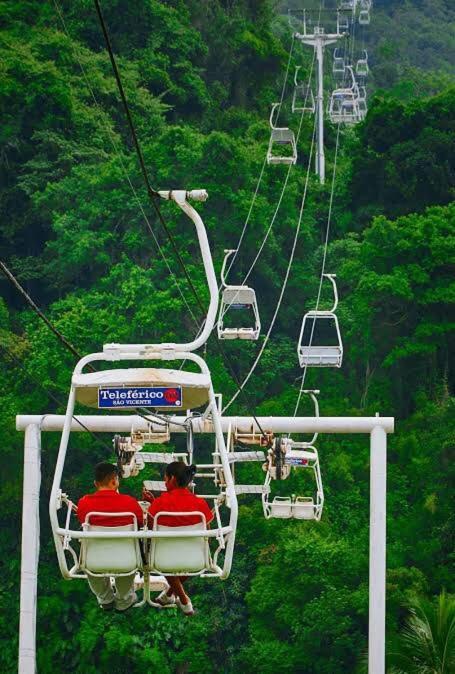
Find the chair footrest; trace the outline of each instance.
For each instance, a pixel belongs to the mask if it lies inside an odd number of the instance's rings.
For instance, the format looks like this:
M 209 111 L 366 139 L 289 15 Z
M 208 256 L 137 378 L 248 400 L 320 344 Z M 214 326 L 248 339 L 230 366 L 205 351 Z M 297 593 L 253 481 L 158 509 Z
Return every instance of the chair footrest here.
M 256 461 L 265 462 L 265 453 L 262 451 L 244 451 L 240 452 L 228 452 L 228 459 L 230 463 L 237 462 L 243 462 Z
M 236 495 L 247 494 L 266 494 L 270 493 L 270 486 L 266 485 L 234 485 Z
M 188 455 L 186 453 L 146 452 L 141 452 L 135 453 L 135 459 L 141 461 L 141 460 L 145 463 L 159 463 L 168 464 L 172 462 L 177 460 L 186 459 Z
M 165 491 L 167 490 L 166 485 L 164 481 L 152 480 L 146 480 L 144 481 L 143 482 L 143 487 L 148 491 Z

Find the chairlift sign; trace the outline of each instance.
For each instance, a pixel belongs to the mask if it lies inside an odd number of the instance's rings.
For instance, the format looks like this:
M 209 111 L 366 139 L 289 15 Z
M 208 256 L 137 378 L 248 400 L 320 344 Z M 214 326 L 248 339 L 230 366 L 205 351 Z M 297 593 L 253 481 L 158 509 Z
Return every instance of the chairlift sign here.
M 174 387 L 107 387 L 98 389 L 98 408 L 156 407 L 169 407 L 173 408 L 182 406 L 182 390 L 180 386 Z

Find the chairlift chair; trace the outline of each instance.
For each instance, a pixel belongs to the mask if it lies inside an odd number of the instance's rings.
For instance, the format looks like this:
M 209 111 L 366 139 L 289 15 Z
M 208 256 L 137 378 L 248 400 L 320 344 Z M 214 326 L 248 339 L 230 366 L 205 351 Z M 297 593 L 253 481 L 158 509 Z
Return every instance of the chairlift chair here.
M 263 468 L 266 472 L 265 485 L 268 489 L 262 494 L 263 511 L 266 518 L 279 518 L 286 519 L 290 518 L 320 521 L 324 502 L 324 497 L 318 452 L 314 446 L 318 434 L 314 433 L 312 439 L 306 442 L 296 442 L 289 438 L 276 438 L 272 447 L 268 450 L 267 461 Z M 292 470 L 306 469 L 313 469 L 316 487 L 316 496 L 276 496 L 270 502 L 270 484 L 272 480 L 282 480 L 288 478 Z M 315 416 L 319 417 L 319 405 L 316 397 L 319 391 L 313 390 L 306 390 L 302 392 L 309 394 L 315 406 Z
M 163 574 L 172 575 L 170 567 L 155 561 L 169 557 L 169 550 L 175 546 L 188 552 L 182 559 L 191 560 L 191 564 L 179 563 L 179 574 L 228 577 L 231 565 L 236 524 L 237 503 L 218 411 L 208 369 L 201 357 L 187 351 L 181 360 L 190 360 L 201 368 L 201 372 L 147 368 L 122 369 L 83 373 L 82 368 L 93 361 L 127 359 L 144 360 L 144 352 L 122 354 L 120 346 L 117 354 L 111 353 L 112 345 L 108 345 L 103 353 L 86 356 L 78 364 L 73 375 L 70 396 L 50 501 L 50 517 L 61 572 L 66 579 L 85 578 L 89 575 L 112 577 L 131 574 L 139 569 L 149 580 L 144 585 L 145 599 L 150 605 L 150 578 L 162 581 Z M 217 448 L 224 477 L 223 500 L 229 499 L 230 516 L 228 525 L 222 525 L 218 510 L 216 527 L 207 531 L 204 525 L 196 533 L 190 528 L 175 528 L 169 532 L 155 526 L 152 530 L 141 529 L 142 523 L 134 521 L 132 526 L 112 527 L 93 526 L 88 518 L 81 532 L 71 527 L 71 516 L 74 506 L 61 492 L 61 480 L 76 400 L 84 404 L 96 407 L 107 398 L 112 403 L 109 407 L 117 412 L 133 412 L 134 406 L 125 404 L 113 406 L 117 402 L 127 403 L 130 391 L 133 396 L 145 390 L 160 395 L 170 394 L 161 407 L 163 414 L 175 412 L 176 402 L 185 410 L 207 405 L 217 432 Z M 134 456 L 137 461 L 141 456 L 143 462 L 168 462 L 168 455 L 138 451 Z M 149 562 L 144 565 L 138 552 L 140 539 L 150 552 Z M 131 441 L 133 437 L 137 442 L 138 434 L 136 429 L 132 438 L 122 440 L 123 451 L 137 448 Z M 213 537 L 218 544 L 212 558 L 209 553 L 208 544 Z M 68 507 L 64 523 L 60 522 L 59 512 L 65 503 Z M 203 550 L 205 563 L 197 568 L 194 559 L 199 558 Z M 154 441 L 159 438 L 159 433 L 145 433 L 148 440 Z M 225 553 L 223 564 L 219 566 L 217 559 L 222 549 Z M 67 554 L 72 558 L 72 565 L 68 565 Z M 164 484 L 150 486 L 165 489 Z M 104 516 L 115 517 L 113 513 L 104 513 Z M 150 401 L 150 407 L 156 406 L 156 401 Z M 154 353 L 153 358 L 160 358 L 160 353 Z M 103 513 L 90 513 L 87 518 Z M 78 541 L 80 545 L 80 555 L 77 551 Z M 176 455 L 169 454 L 175 461 Z
M 345 68 L 345 73 L 351 78 L 351 87 L 339 87 L 333 91 L 329 100 L 328 107 L 328 113 L 331 121 L 335 124 L 341 123 L 350 124 L 354 124 L 360 121 L 360 117 L 358 105 L 359 95 L 359 88 L 355 78 L 352 66 L 348 65 Z
M 349 31 L 349 27 L 350 21 L 348 16 L 346 13 L 342 13 L 338 12 L 337 17 L 337 32 L 340 34 L 344 33 Z
M 338 10 L 341 11 L 351 11 L 355 10 L 357 0 L 340 0 L 340 2 L 338 6 Z
M 361 77 L 365 77 L 368 75 L 369 71 L 368 58 L 368 54 L 367 50 L 363 50 L 364 56 L 364 57 L 357 60 L 356 67 L 356 75 L 360 76 Z
M 292 111 L 293 113 L 297 112 L 311 114 L 315 113 L 315 101 L 313 92 L 311 86 L 307 84 L 298 81 L 298 73 L 301 67 L 302 66 L 296 66 L 294 78 L 294 89 L 292 101 Z
M 332 70 L 333 74 L 344 74 L 345 70 L 345 58 L 341 53 L 341 49 L 335 47 L 333 54 L 333 63 Z
M 274 117 L 276 108 L 280 106 L 280 103 L 273 103 L 269 120 L 271 132 L 267 154 L 267 163 L 274 165 L 280 164 L 293 165 L 297 162 L 297 147 L 294 132 L 287 127 L 276 127 L 274 123 Z M 279 151 L 286 148 L 289 150 L 289 155 Z
M 343 356 L 343 348 L 338 320 L 335 312 L 338 304 L 338 294 L 334 274 L 324 274 L 332 283 L 334 295 L 334 303 L 330 311 L 318 310 L 308 311 L 304 316 L 300 333 L 298 347 L 298 356 L 300 367 L 341 367 Z M 328 341 L 326 336 L 319 337 L 319 329 L 327 330 L 330 334 L 334 343 L 330 345 L 324 344 L 324 341 Z
M 217 332 L 218 338 L 223 340 L 230 339 L 256 340 L 259 338 L 261 326 L 257 301 L 254 289 L 245 285 L 230 285 L 225 282 L 225 273 L 227 261 L 231 255 L 235 253 L 235 250 L 226 250 L 221 273 L 222 288 L 220 306 L 217 325 Z M 246 309 L 252 312 L 253 325 L 241 327 L 226 327 L 225 322 L 225 318 L 228 313 L 232 313 L 239 309 Z
M 370 13 L 369 9 L 361 9 L 359 13 L 359 15 L 358 19 L 359 25 L 369 25 L 370 23 Z

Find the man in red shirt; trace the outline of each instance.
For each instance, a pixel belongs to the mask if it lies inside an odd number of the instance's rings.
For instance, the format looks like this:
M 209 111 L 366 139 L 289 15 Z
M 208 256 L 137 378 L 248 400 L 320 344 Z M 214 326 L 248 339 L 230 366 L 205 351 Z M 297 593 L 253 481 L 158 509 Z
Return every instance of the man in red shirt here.
M 88 513 L 95 511 L 109 513 L 132 512 L 136 517 L 138 528 L 143 525 L 143 512 L 137 500 L 130 496 L 118 493 L 119 483 L 117 466 L 104 461 L 95 466 L 95 477 L 94 484 L 96 488 L 96 492 L 84 496 L 78 501 L 77 514 L 79 521 L 83 524 Z M 116 590 L 115 595 L 109 578 L 97 577 L 88 575 L 87 579 L 92 592 L 96 595 L 100 606 L 104 610 L 112 610 L 125 611 L 137 602 L 137 597 L 134 591 L 134 573 L 123 577 L 117 577 L 115 582 Z M 111 517 L 104 515 L 90 517 L 90 524 L 98 526 L 122 526 L 134 523 L 132 516 Z

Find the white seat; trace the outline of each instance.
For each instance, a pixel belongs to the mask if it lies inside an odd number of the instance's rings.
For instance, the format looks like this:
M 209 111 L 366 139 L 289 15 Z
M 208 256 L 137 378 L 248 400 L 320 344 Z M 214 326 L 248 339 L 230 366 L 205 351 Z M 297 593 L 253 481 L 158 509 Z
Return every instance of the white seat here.
M 292 505 L 292 515 L 295 519 L 312 520 L 316 518 L 316 516 L 313 498 L 311 497 L 297 497 Z
M 281 518 L 286 519 L 292 517 L 292 497 L 285 497 L 275 496 L 270 506 L 270 516 L 276 518 Z
M 149 563 L 151 571 L 166 575 L 197 575 L 212 568 L 208 539 L 202 535 L 197 537 L 177 536 L 170 538 L 155 538 L 151 540 Z M 154 531 L 185 532 L 197 530 L 206 531 L 204 516 L 200 512 L 201 522 L 193 525 L 173 527 L 158 524 L 160 513 L 155 516 Z M 166 516 L 181 516 L 189 513 L 166 513 Z
M 113 576 L 129 575 L 141 568 L 142 562 L 138 539 L 116 538 L 85 538 L 81 540 L 80 568 L 90 575 Z M 109 527 L 84 524 L 84 530 L 92 532 L 117 532 L 138 530 L 135 525 Z

